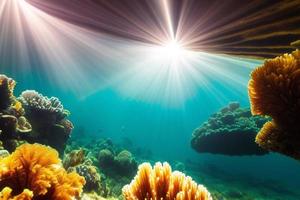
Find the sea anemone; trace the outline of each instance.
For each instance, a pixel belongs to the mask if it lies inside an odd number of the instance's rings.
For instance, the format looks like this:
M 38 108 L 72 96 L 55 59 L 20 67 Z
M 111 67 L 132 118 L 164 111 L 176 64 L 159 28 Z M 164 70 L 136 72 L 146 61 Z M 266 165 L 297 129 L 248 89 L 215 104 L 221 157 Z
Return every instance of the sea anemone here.
M 57 151 L 49 147 L 38 144 L 23 144 L 16 149 L 12 154 L 2 159 L 0 163 L 0 190 L 2 190 L 0 197 L 5 200 L 8 199 L 29 199 L 36 200 L 40 199 L 49 200 L 69 200 L 79 196 L 85 183 L 85 179 L 74 172 L 68 174 L 60 163 Z M 24 196 L 24 198 L 20 197 Z
M 180 172 L 176 171 L 172 172 L 171 166 L 167 163 L 156 163 L 152 169 L 151 165 L 148 163 L 144 163 L 139 166 L 138 172 L 136 176 L 129 185 L 125 185 L 122 190 L 124 198 L 127 200 L 148 200 L 152 199 L 177 200 L 210 200 L 212 199 L 210 194 L 204 186 L 200 185 L 193 181 L 191 177 L 187 176 Z
M 286 54 L 272 59 L 266 60 L 263 66 L 257 68 L 252 72 L 249 84 L 249 95 L 251 103 L 251 110 L 253 115 L 264 115 L 272 117 L 273 121 L 266 123 L 256 137 L 256 142 L 261 146 L 266 149 L 278 152 L 295 158 L 300 160 L 300 51 L 296 50 L 290 54 Z

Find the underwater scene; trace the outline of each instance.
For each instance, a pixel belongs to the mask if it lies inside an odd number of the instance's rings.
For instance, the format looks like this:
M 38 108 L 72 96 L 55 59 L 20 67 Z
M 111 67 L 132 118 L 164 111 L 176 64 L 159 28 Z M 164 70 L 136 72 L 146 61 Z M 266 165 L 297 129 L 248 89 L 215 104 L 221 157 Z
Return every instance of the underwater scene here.
M 225 0 L 0 0 L 0 200 L 103 200 L 107 199 L 132 200 L 300 200 L 300 49 L 300 0 Z

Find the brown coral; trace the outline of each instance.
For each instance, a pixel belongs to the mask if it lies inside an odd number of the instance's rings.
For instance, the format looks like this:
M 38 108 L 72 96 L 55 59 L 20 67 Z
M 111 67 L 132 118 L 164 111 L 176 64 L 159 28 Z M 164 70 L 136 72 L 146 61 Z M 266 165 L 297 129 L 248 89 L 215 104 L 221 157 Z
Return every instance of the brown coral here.
M 156 163 L 153 169 L 149 163 L 144 163 L 139 166 L 138 174 L 130 184 L 123 187 L 123 195 L 126 200 L 148 200 L 152 199 L 175 200 L 210 200 L 212 199 L 210 194 L 204 186 L 198 184 L 191 179 L 191 177 L 186 176 L 182 173 L 177 171 L 173 172 L 169 164 L 167 163 Z
M 12 102 L 13 92 L 14 88 L 16 84 L 14 80 L 4 75 L 0 74 L 0 95 L 1 93 L 0 100 L 1 98 L 0 105 L 0 110 L 3 110 L 9 107 Z
M 282 153 L 300 160 L 300 80 L 300 51 L 296 50 L 290 54 L 285 54 L 276 58 L 265 61 L 264 65 L 254 70 L 251 75 L 251 79 L 249 83 L 249 93 L 251 104 L 251 108 L 252 114 L 259 115 L 266 115 L 272 117 L 274 121 L 266 123 L 256 137 L 256 142 L 261 146 L 266 149 Z
M 75 173 L 67 173 L 61 165 L 58 154 L 54 149 L 38 144 L 24 144 L 19 147 L 9 156 L 2 159 L 0 163 L 0 188 L 2 197 L 0 199 L 20 199 L 19 196 L 24 195 L 27 199 L 38 200 L 36 199 L 53 200 L 70 200 L 74 197 L 78 197 L 85 182 L 84 178 Z

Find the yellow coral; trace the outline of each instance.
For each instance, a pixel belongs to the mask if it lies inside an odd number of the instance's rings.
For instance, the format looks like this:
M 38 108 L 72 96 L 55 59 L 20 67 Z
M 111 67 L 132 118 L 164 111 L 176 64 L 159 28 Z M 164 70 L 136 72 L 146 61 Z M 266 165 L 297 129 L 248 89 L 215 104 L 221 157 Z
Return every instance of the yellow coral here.
M 290 54 L 285 54 L 270 60 L 266 60 L 263 66 L 259 67 L 252 72 L 249 84 L 249 94 L 251 105 L 251 110 L 253 114 L 260 115 L 266 115 L 272 117 L 274 121 L 266 123 L 257 136 L 256 141 L 259 145 L 266 149 L 279 152 L 293 157 L 300 160 L 300 152 L 299 148 L 300 142 L 300 67 L 300 51 L 296 50 Z
M 200 185 L 193 181 L 191 177 L 186 176 L 182 173 L 177 171 L 173 172 L 169 164 L 167 163 L 156 163 L 153 169 L 149 163 L 144 163 L 139 166 L 138 174 L 130 184 L 123 187 L 123 195 L 126 200 L 154 200 L 158 199 L 169 200 L 212 200 L 210 194 L 204 186 Z
M 31 200 L 33 196 L 33 192 L 27 189 L 24 189 L 22 193 L 17 195 L 13 197 L 12 198 L 11 192 L 12 194 L 12 189 L 8 187 L 5 187 L 0 193 L 0 200 Z
M 67 173 L 61 165 L 57 151 L 49 147 L 38 144 L 23 144 L 16 149 L 11 155 L 1 160 L 0 167 L 0 189 L 7 187 L 13 189 L 9 194 L 9 199 L 17 199 L 21 194 L 25 195 L 30 193 L 25 189 L 31 190 L 32 196 L 27 199 L 64 200 L 70 200 L 74 197 L 79 196 L 85 183 L 84 178 L 75 173 Z M 7 189 L 3 189 L 2 193 L 8 195 Z M 10 193 L 16 196 L 11 197 Z
M 22 108 L 22 106 L 21 101 L 20 103 L 17 99 L 12 107 L 14 109 L 18 112 L 20 112 Z

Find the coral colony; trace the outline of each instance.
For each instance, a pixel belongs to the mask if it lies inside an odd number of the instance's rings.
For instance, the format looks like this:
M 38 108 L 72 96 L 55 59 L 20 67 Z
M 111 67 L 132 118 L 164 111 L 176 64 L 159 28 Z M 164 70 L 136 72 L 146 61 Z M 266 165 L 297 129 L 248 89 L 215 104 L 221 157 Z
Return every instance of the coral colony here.
M 294 49 L 299 48 L 299 15 L 300 1 L 231 1 L 238 5 L 208 3 L 209 1 L 123 1 L 118 1 L 22 0 L 0 0 L 0 70 L 5 69 L 0 75 L 0 200 L 98 200 L 113 199 L 136 200 L 242 200 L 257 199 L 242 192 L 233 190 L 223 193 L 215 190 L 210 186 L 218 183 L 213 176 L 218 173 L 224 175 L 222 171 L 213 166 L 206 167 L 212 178 L 205 179 L 196 161 L 187 159 L 186 164 L 166 162 L 158 156 L 153 159 L 151 153 L 134 147 L 127 141 L 127 146 L 114 143 L 111 139 L 90 135 L 83 137 L 84 130 L 77 127 L 78 135 L 73 128 L 80 125 L 70 122 L 70 113 L 58 97 L 48 97 L 34 90 L 26 90 L 16 95 L 16 83 L 13 72 L 30 74 L 36 71 L 37 77 L 48 77 L 57 87 L 70 89 L 73 94 L 83 98 L 107 85 L 115 89 L 115 94 L 139 101 L 150 102 L 163 108 L 184 107 L 191 98 L 201 93 L 214 93 L 212 98 L 222 98 L 223 88 L 244 83 L 244 87 L 232 87 L 233 93 L 245 92 L 250 101 L 250 107 L 241 107 L 239 102 L 233 102 L 209 117 L 201 126 L 193 131 L 188 149 L 192 148 L 199 154 L 207 153 L 234 156 L 263 156 L 275 152 L 291 157 L 293 161 L 300 161 L 300 51 Z M 245 64 L 245 68 L 252 70 L 248 65 L 259 63 L 247 59 L 266 59 L 262 65 L 253 70 L 247 87 L 248 78 L 242 69 L 235 70 L 237 66 Z M 277 196 L 291 192 L 273 184 L 259 192 L 268 198 L 267 189 L 274 190 Z M 259 184 L 247 176 L 243 186 L 252 181 L 254 188 L 260 188 Z M 214 82 L 223 86 L 215 92 Z M 235 186 L 231 176 L 226 181 Z M 200 179 L 192 179 L 191 171 Z M 125 135 L 125 125 L 121 133 Z M 227 55 L 240 57 L 235 59 Z M 267 185 L 266 180 L 260 185 Z M 233 9 L 237 12 L 227 12 Z
M 266 60 L 263 66 L 259 67 L 252 72 L 249 84 L 249 93 L 251 105 L 251 110 L 254 115 L 270 116 L 273 120 L 264 124 L 264 125 L 256 137 L 256 142 L 262 147 L 268 150 L 278 152 L 294 158 L 300 160 L 300 103 L 299 99 L 300 95 L 300 51 L 296 50 L 290 54 L 285 54 L 272 59 Z
M 123 193 L 123 197 L 128 200 L 161 199 L 174 199 L 211 200 L 211 195 L 204 186 L 198 185 L 189 177 L 180 172 L 172 172 L 171 168 L 168 163 L 156 163 L 153 168 L 148 162 L 139 165 L 137 174 L 130 184 L 125 185 L 130 179 L 120 177 L 131 177 L 137 170 L 137 162 L 131 153 L 125 149 L 118 148 L 109 140 L 99 140 L 90 144 L 78 144 L 74 141 L 66 150 L 65 148 L 73 128 L 72 124 L 67 118 L 70 113 L 63 106 L 59 99 L 54 97 L 48 98 L 33 90 L 28 90 L 21 93 L 20 97 L 14 97 L 15 80 L 0 74 L 0 138 L 1 142 L 0 159 L 0 200 L 47 199 L 56 200 L 70 200 L 74 197 L 91 198 L 99 198 L 99 194 L 104 197 Z M 300 95 L 299 87 L 300 83 L 300 51 L 297 51 L 265 61 L 264 65 L 253 70 L 249 84 L 249 94 L 251 102 L 251 110 L 246 108 L 240 108 L 239 103 L 232 103 L 215 114 L 199 128 L 194 131 L 191 143 L 193 148 L 199 152 L 207 152 L 230 155 L 262 155 L 274 150 L 299 160 L 299 118 L 300 108 L 298 99 Z M 63 154 L 63 163 L 58 159 L 59 154 L 53 147 Z M 221 139 L 224 146 L 216 145 Z M 232 143 L 237 138 L 240 143 Z
M 264 123 L 268 122 L 268 118 L 256 116 L 252 116 L 249 108 L 240 108 L 240 104 L 236 102 L 230 104 L 226 107 L 222 109 L 218 112 L 214 114 L 200 127 L 195 130 L 191 142 L 191 146 L 197 151 L 202 153 L 206 152 L 229 155 L 263 155 L 269 152 L 259 147 L 255 142 L 255 137 L 258 132 Z M 222 143 L 224 145 L 217 145 Z M 217 144 L 215 145 L 210 145 L 212 144 Z

